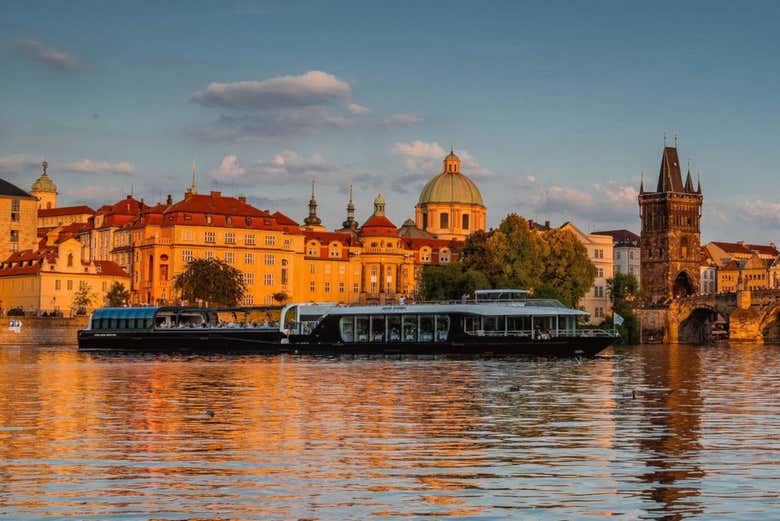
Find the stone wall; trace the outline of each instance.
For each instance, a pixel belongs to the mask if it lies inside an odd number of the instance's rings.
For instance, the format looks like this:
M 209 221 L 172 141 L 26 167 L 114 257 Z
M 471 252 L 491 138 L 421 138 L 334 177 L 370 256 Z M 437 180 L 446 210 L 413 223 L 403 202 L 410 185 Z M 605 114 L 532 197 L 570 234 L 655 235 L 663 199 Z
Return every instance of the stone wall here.
M 635 312 L 640 325 L 641 343 L 659 343 L 664 342 L 667 334 L 667 309 L 637 309 Z
M 77 342 L 77 331 L 85 327 L 89 319 L 86 315 L 73 318 L 50 318 L 28 317 L 0 317 L 0 346 L 75 346 Z M 15 319 L 22 320 L 22 327 L 20 333 L 9 331 L 9 322 Z

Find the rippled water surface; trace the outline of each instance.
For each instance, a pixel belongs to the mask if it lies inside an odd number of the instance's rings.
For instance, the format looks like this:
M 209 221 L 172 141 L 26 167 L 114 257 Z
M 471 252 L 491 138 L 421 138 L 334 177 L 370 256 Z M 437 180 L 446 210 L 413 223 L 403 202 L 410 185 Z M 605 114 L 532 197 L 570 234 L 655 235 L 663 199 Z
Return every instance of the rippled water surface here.
M 622 519 L 768 519 L 780 514 L 780 350 L 776 347 L 730 347 L 650 346 L 610 350 L 605 358 L 583 360 L 490 359 L 480 360 L 367 358 L 114 356 L 79 353 L 73 348 L 0 348 L 0 516 L 21 520 L 72 516 L 78 519 L 365 519 L 377 518 L 580 519 L 611 517 Z

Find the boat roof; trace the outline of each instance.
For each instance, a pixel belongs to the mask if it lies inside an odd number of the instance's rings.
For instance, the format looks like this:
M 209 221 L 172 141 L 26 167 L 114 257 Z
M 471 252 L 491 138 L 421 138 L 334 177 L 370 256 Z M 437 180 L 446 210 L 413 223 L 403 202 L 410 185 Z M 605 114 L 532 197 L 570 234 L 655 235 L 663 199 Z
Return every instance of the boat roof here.
M 92 314 L 92 319 L 101 318 L 152 318 L 160 307 L 106 307 L 95 310 Z
M 356 306 L 326 306 L 306 305 L 306 313 L 302 309 L 301 314 L 314 314 L 318 311 L 324 315 L 369 315 L 392 314 L 435 314 L 458 313 L 487 316 L 586 316 L 590 314 L 580 310 L 567 308 L 556 301 L 549 301 L 550 305 L 536 305 L 549 302 L 532 303 L 532 301 L 525 302 L 491 302 L 483 303 L 429 304 L 391 305 L 384 306 L 378 305 Z

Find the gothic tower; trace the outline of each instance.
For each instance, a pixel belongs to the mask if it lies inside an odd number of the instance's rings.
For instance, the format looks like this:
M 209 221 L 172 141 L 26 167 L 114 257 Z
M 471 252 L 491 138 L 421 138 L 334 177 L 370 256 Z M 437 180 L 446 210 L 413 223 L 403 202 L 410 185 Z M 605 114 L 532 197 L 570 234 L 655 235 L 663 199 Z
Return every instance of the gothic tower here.
M 664 146 L 656 192 L 646 192 L 642 181 L 638 198 L 641 221 L 641 284 L 647 300 L 654 304 L 666 305 L 672 298 L 698 293 L 700 276 L 699 264 L 700 242 L 700 224 L 702 201 L 701 184 L 694 190 L 689 164 L 687 179 L 683 184 L 677 148 Z

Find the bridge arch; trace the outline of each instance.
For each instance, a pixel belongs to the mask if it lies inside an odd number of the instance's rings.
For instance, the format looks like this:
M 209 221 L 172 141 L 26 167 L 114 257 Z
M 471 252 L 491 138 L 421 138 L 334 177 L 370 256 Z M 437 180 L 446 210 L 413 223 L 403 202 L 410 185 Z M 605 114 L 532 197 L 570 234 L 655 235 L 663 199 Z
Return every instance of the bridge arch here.
M 687 297 L 693 295 L 696 290 L 696 286 L 692 277 L 686 270 L 682 270 L 676 276 L 673 284 L 672 293 L 674 298 Z
M 712 341 L 712 336 L 711 332 L 714 325 L 718 323 L 724 324 L 727 326 L 729 319 L 728 313 L 712 304 L 704 302 L 697 302 L 695 301 L 681 307 L 677 324 L 678 329 L 677 334 L 678 341 L 682 343 L 708 343 Z
M 773 305 L 768 307 L 765 313 L 763 313 L 760 324 L 760 330 L 766 343 L 780 343 L 780 303 L 776 303 Z

